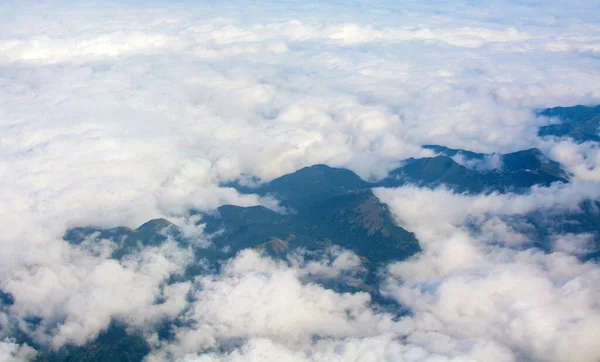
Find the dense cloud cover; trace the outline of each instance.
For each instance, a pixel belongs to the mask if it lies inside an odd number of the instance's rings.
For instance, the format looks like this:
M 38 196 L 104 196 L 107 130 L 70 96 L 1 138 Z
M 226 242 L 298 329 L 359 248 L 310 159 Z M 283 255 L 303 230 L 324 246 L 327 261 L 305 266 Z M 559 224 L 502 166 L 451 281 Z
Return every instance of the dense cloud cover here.
M 555 121 L 534 115 L 536 109 L 559 105 L 600 104 L 600 31 L 598 2 L 489 1 L 484 4 L 459 0 L 448 2 L 280 2 L 151 2 L 7 1 L 0 5 L 0 291 L 12 294 L 16 303 L 0 308 L 0 359 L 28 359 L 35 351 L 10 339 L 16 327 L 28 331 L 30 318 L 41 318 L 41 327 L 31 331 L 34 340 L 54 347 L 91 340 L 115 318 L 144 333 L 154 348 L 149 359 L 182 358 L 187 361 L 290 360 L 304 361 L 373 360 L 598 361 L 600 353 L 594 337 L 600 334 L 600 267 L 574 257 L 590 242 L 588 234 L 557 235 L 551 254 L 529 248 L 527 237 L 505 224 L 505 217 L 560 208 L 577 211 L 579 200 L 599 197 L 600 151 L 592 142 L 577 144 L 568 139 L 537 138 L 537 128 Z M 285 265 L 247 250 L 228 262 L 222 272 L 167 286 L 164 281 L 183 272 L 191 252 L 170 242 L 121 261 L 110 259 L 111 243 L 68 245 L 61 239 L 67 227 L 134 225 L 165 216 L 183 226 L 201 243 L 209 242 L 187 210 L 211 210 L 222 204 L 278 206 L 276 200 L 241 194 L 219 184 L 242 177 L 257 176 L 267 180 L 315 163 L 348 167 L 366 179 L 382 178 L 404 158 L 432 155 L 422 144 L 435 144 L 481 152 L 508 152 L 537 146 L 574 175 L 570 185 L 535 189 L 528 195 L 464 196 L 444 190 L 378 189 L 377 197 L 389 204 L 399 223 L 416 234 L 425 252 L 410 261 L 392 264 L 383 272 L 385 294 L 413 310 L 413 315 L 400 318 L 371 304 L 369 293 L 341 294 L 310 282 L 309 274 L 331 279 L 346 273 L 360 279 L 361 263 L 356 256 L 338 249 L 319 262 L 306 263 L 301 255 Z M 177 329 L 172 343 L 160 342 L 152 329 L 161 320 L 180 317 L 189 323 Z M 481 231 L 474 233 L 464 224 L 477 224 Z
M 416 233 L 425 252 L 413 260 L 390 265 L 386 293 L 412 308 L 417 330 L 408 340 L 428 344 L 432 349 L 445 351 L 473 339 L 480 345 L 493 349 L 508 347 L 512 351 L 503 357 L 478 358 L 482 360 L 594 361 L 600 354 L 595 340 L 600 330 L 597 326 L 600 316 L 598 305 L 600 269 L 596 264 L 582 263 L 570 253 L 577 254 L 575 249 L 565 250 L 558 244 L 550 255 L 535 249 L 518 247 L 531 241 L 501 219 L 501 217 L 524 214 L 533 209 L 546 213 L 555 212 L 561 208 L 578 208 L 578 202 L 588 197 L 590 191 L 598 199 L 597 184 L 577 184 L 576 189 L 553 187 L 548 190 L 534 189 L 530 196 L 505 195 L 467 196 L 453 194 L 441 189 L 435 191 L 406 188 L 394 190 L 379 190 L 379 196 L 389 202 L 398 218 Z M 572 235 L 556 235 L 556 239 L 564 241 L 576 249 Z M 464 227 L 468 220 L 481 226 L 480 232 L 475 233 Z

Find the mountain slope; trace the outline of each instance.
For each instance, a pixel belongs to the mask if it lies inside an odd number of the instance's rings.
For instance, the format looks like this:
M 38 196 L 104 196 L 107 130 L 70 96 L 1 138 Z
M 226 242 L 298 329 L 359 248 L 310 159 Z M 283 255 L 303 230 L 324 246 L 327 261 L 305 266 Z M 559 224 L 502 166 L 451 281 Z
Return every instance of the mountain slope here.
M 599 143 L 600 139 L 599 129 L 600 127 L 600 105 L 593 107 L 579 105 L 571 107 L 557 107 L 547 109 L 539 113 L 539 115 L 558 118 L 561 123 L 544 126 L 539 129 L 538 136 L 556 136 L 560 137 L 567 136 L 572 138 L 578 142 L 594 141 Z
M 407 160 L 404 165 L 390 172 L 389 176 L 379 182 L 377 186 L 396 187 L 411 184 L 424 187 L 436 187 L 443 185 L 457 192 L 477 193 L 488 192 L 526 192 L 531 186 L 538 185 L 547 186 L 555 182 L 568 182 L 568 177 L 558 164 L 549 160 L 544 162 L 542 153 L 536 149 L 532 149 L 512 154 L 502 155 L 503 169 L 483 170 L 479 171 L 468 168 L 460 164 L 450 157 L 443 155 L 433 157 Z M 482 159 L 487 155 L 475 154 L 472 159 Z M 459 154 L 460 150 L 453 150 L 455 155 Z

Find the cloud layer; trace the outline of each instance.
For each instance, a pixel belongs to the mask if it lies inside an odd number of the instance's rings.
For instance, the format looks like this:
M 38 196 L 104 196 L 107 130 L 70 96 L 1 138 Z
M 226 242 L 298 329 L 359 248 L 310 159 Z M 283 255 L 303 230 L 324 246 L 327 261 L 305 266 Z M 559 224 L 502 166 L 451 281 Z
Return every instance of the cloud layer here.
M 549 106 L 600 103 L 598 2 L 581 0 L 575 4 L 534 2 L 414 2 L 272 2 L 215 4 L 211 2 L 62 2 L 10 1 L 0 5 L 0 229 L 0 289 L 14 295 L 15 303 L 0 310 L 0 338 L 10 337 L 13 326 L 29 329 L 35 340 L 54 346 L 87 341 L 118 317 L 151 337 L 152 326 L 162 318 L 186 317 L 192 327 L 179 329 L 173 344 L 156 343 L 155 357 L 165 353 L 190 360 L 358 360 L 511 360 L 594 361 L 599 352 L 592 342 L 598 323 L 598 270 L 595 264 L 582 264 L 573 256 L 589 242 L 590 235 L 557 235 L 555 253 L 547 254 L 528 249 L 528 241 L 502 218 L 534 210 L 575 209 L 582 198 L 597 198 L 600 157 L 599 147 L 558 139 L 537 139 L 537 127 L 553 121 L 536 117 L 533 110 Z M 508 152 L 536 146 L 568 168 L 577 182 L 560 189 L 535 189 L 531 195 L 470 197 L 417 189 L 381 190 L 378 195 L 394 209 L 400 223 L 416 233 L 425 250 L 417 259 L 388 267 L 387 295 L 414 310 L 414 317 L 401 319 L 377 310 L 366 294 L 339 294 L 309 281 L 308 273 L 326 278 L 361 269 L 354 256 L 341 252 L 331 257 L 339 264 L 292 263 L 284 266 L 247 251 L 226 264 L 223 274 L 201 276 L 194 282 L 165 286 L 165 280 L 181 272 L 190 259 L 189 251 L 173 244 L 145 249 L 136 260 L 109 260 L 110 244 L 69 246 L 60 239 L 71 226 L 136 226 L 154 217 L 168 217 L 188 224 L 188 209 L 210 210 L 223 204 L 276 206 L 276 201 L 238 193 L 219 184 L 246 175 L 270 179 L 314 163 L 349 167 L 365 178 L 381 178 L 403 158 L 430 155 L 421 144 L 436 144 L 482 152 Z M 30 349 L 7 338 L 0 342 L 0 358 L 28 358 Z M 463 226 L 474 219 L 484 232 L 474 235 Z M 41 326 L 27 325 L 26 319 L 41 317 Z M 201 231 L 187 225 L 202 240 Z M 213 348 L 228 345 L 222 354 Z
M 385 293 L 412 308 L 418 333 L 410 336 L 409 341 L 427 343 L 439 353 L 457 344 L 474 338 L 501 346 L 511 351 L 512 360 L 561 361 L 566 359 L 574 361 L 593 361 L 598 359 L 600 352 L 594 341 L 599 331 L 596 326 L 600 313 L 597 301 L 600 269 L 596 263 L 582 263 L 570 253 L 576 254 L 576 250 L 557 250 L 548 254 L 535 249 L 523 248 L 519 242 L 528 242 L 527 238 L 498 217 L 524 215 L 534 209 L 543 213 L 556 212 L 557 208 L 572 208 L 572 212 L 577 212 L 579 202 L 589 198 L 584 184 L 576 187 L 537 189 L 527 196 L 504 195 L 466 196 L 452 194 L 445 190 L 422 190 L 416 189 L 380 190 L 378 194 L 383 200 L 387 200 L 401 222 L 416 233 L 424 249 L 423 254 L 410 261 L 390 265 Z M 555 238 L 575 247 L 572 235 L 556 235 Z M 481 225 L 481 232 L 473 233 L 466 226 L 467 222 Z M 448 345 L 437 341 L 440 335 L 447 340 Z M 452 216 L 446 209 L 453 204 Z M 595 184 L 588 191 L 597 193 Z

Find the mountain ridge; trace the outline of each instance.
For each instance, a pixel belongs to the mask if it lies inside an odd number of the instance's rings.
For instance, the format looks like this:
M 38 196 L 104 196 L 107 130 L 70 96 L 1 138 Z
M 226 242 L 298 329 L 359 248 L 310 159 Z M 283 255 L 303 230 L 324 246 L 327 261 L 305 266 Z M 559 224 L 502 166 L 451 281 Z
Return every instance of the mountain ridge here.
M 259 205 L 247 207 L 223 205 L 211 212 L 190 211 L 201 218 L 198 224 L 205 224 L 205 233 L 211 242 L 209 246 L 198 246 L 186 237 L 180 227 L 163 218 L 149 220 L 135 229 L 123 226 L 106 229 L 91 227 L 80 227 L 68 229 L 63 237 L 66 242 L 78 244 L 106 239 L 114 243 L 116 249 L 109 257 L 119 260 L 136 253 L 143 247 L 159 245 L 170 239 L 184 247 L 193 249 L 196 260 L 209 260 L 211 270 L 217 270 L 223 262 L 244 248 L 252 248 L 272 257 L 284 261 L 293 250 L 307 250 L 311 253 L 319 253 L 338 246 L 356 253 L 367 271 L 362 279 L 339 279 L 326 287 L 343 292 L 369 291 L 373 302 L 383 307 L 389 301 L 378 294 L 378 267 L 392 261 L 406 260 L 421 250 L 415 235 L 395 223 L 388 207 L 375 197 L 371 188 L 411 185 L 433 188 L 444 186 L 454 191 L 467 193 L 512 192 L 527 193 L 533 185 L 547 186 L 555 182 L 569 183 L 570 176 L 555 162 L 549 159 L 539 150 L 534 148 L 506 154 L 486 154 L 436 145 L 426 145 L 422 147 L 435 152 L 435 156 L 407 160 L 381 180 L 374 182 L 365 181 L 350 170 L 320 164 L 306 167 L 256 187 L 244 186 L 238 181 L 223 185 L 235 188 L 242 194 L 274 195 L 288 213 L 281 213 Z M 65 345 L 58 351 L 50 351 L 32 343 L 40 352 L 36 361 L 103 360 L 125 356 L 130 360 L 141 361 L 150 348 L 143 336 L 129 331 L 117 321 L 113 321 L 109 328 L 99 334 L 98 338 L 82 346 Z M 505 222 L 531 237 L 532 246 L 549 253 L 553 252 L 552 235 L 571 232 L 600 234 L 600 201 L 588 200 L 581 203 L 581 213 L 553 215 L 547 216 L 534 212 Z M 184 275 L 168 283 L 191 279 L 206 272 L 206 266 L 198 262 L 190 265 Z M 578 257 L 585 261 L 600 259 L 600 249 L 597 244 L 589 253 Z M 14 302 L 13 296 L 0 290 L 0 302 L 8 306 Z M 544 116 L 555 116 L 569 111 L 548 111 Z M 475 162 L 488 163 L 482 168 Z M 21 340 L 30 341 L 25 334 Z M 525 223 L 532 228 L 522 228 Z

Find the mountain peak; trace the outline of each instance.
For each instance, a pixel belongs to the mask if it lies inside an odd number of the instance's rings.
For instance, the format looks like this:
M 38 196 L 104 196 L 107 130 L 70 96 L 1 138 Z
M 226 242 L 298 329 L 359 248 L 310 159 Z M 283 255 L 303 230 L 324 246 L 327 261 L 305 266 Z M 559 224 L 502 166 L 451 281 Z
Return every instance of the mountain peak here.
M 135 231 L 138 232 L 144 232 L 149 231 L 156 232 L 160 231 L 169 226 L 174 225 L 173 223 L 163 218 L 156 218 L 158 219 L 153 219 L 145 223 L 138 227 Z
M 579 105 L 571 107 L 559 107 L 549 108 L 539 113 L 539 115 L 549 117 L 554 117 L 559 119 L 561 123 L 557 124 L 552 124 L 541 127 L 538 132 L 538 136 L 553 136 L 562 137 L 566 136 L 571 138 L 578 142 L 594 141 L 599 142 L 600 138 L 599 132 L 600 126 L 600 105 L 593 107 Z
M 297 200 L 312 197 L 323 197 L 369 187 L 372 185 L 363 180 L 351 170 L 331 167 L 323 164 L 318 164 L 300 169 L 293 173 L 285 175 L 275 179 L 259 188 L 255 189 L 254 192 L 260 194 L 273 194 L 281 200 Z

